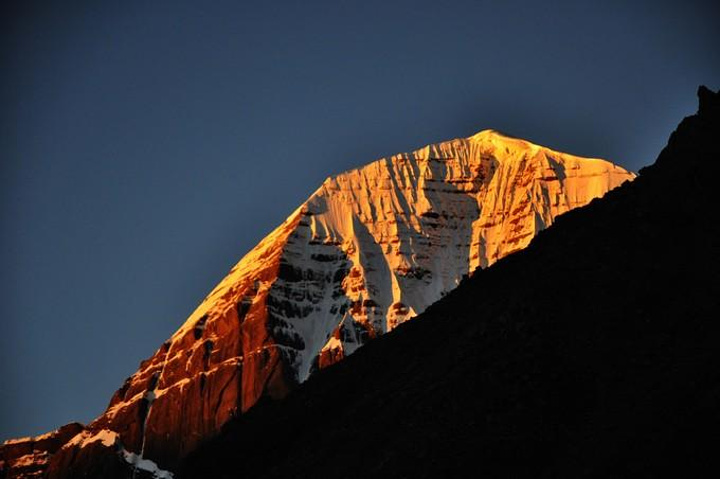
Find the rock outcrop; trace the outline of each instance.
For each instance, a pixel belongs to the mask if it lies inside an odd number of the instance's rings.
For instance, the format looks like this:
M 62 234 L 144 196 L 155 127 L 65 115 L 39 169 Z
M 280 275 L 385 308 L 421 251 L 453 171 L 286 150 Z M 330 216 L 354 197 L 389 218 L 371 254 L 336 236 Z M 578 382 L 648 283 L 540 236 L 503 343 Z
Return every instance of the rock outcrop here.
M 117 434 L 124 448 L 169 469 L 234 417 L 245 412 L 263 397 L 280 398 L 315 371 L 345 358 L 367 342 L 415 316 L 456 287 L 465 276 L 527 246 L 537 233 L 551 225 L 557 216 L 585 204 L 635 176 L 631 173 L 604 160 L 575 157 L 488 130 L 473 136 L 430 145 L 416 151 L 385 158 L 328 179 L 276 229 L 236 264 L 174 335 L 163 344 L 114 395 L 106 412 L 87 427 L 92 432 L 108 430 Z M 78 444 L 63 448 L 53 461 L 67 463 L 67 456 L 77 454 Z
M 29 437 L 5 441 L 0 448 L 0 477 L 9 479 L 14 478 L 22 478 L 43 477 L 51 456 L 55 453 L 74 437 L 84 431 L 84 426 L 79 423 L 70 423 L 54 431 L 34 437 Z

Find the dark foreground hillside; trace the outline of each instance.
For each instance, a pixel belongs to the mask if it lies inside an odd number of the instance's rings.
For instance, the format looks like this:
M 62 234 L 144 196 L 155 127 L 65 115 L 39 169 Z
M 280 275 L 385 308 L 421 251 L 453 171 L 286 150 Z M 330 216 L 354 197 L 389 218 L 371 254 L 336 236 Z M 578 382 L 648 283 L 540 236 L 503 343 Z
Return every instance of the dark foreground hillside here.
M 528 248 L 475 275 L 417 319 L 369 345 L 341 363 L 316 375 L 281 403 L 263 403 L 230 424 L 222 434 L 189 457 L 181 473 L 182 477 L 452 477 L 469 470 L 474 477 L 700 477 L 720 468 L 720 228 L 717 197 L 720 180 L 720 95 L 700 88 L 700 114 L 684 119 L 654 165 L 643 170 L 639 178 L 583 208 L 566 214 Z

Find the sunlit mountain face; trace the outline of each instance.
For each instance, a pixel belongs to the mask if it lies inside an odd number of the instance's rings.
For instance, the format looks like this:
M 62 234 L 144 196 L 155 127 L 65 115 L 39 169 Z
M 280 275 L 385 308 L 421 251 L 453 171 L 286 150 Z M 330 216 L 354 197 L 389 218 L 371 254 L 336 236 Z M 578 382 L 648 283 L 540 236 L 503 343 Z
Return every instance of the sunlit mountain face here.
M 115 393 L 106 412 L 74 437 L 57 443 L 54 474 L 60 475 L 99 451 L 119 448 L 126 463 L 143 464 L 147 474 L 161 474 L 159 467 L 170 468 L 205 440 L 217 434 L 226 422 L 250 409 L 261 397 L 280 398 L 315 372 L 337 362 L 372 340 L 416 316 L 455 288 L 468 275 L 526 247 L 538 232 L 550 226 L 558 215 L 584 205 L 636 176 L 610 162 L 565 154 L 487 129 L 468 138 L 429 145 L 413 152 L 398 154 L 329 178 L 279 226 L 246 255 L 230 271 L 184 323 Z M 40 454 L 28 466 L 43 469 Z
M 720 171 L 720 94 L 701 87 L 699 113 L 683 119 L 654 164 L 641 170 L 638 177 L 588 205 L 563 215 L 526 248 L 473 275 L 417 317 L 330 368 L 318 372 L 282 401 L 262 401 L 192 453 L 176 471 L 181 478 L 228 477 L 276 478 L 293 477 L 391 477 L 596 478 L 719 477 L 717 446 L 720 426 L 720 321 L 720 281 L 714 280 L 720 267 L 720 223 L 714 220 L 718 207 L 716 182 Z

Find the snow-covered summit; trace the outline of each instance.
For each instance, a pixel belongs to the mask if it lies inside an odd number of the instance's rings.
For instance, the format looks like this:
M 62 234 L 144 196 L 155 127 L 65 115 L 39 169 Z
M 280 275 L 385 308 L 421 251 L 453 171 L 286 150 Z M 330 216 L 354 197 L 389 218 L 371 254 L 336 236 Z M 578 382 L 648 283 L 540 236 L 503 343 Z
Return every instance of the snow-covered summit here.
M 247 410 L 263 396 L 280 397 L 319 369 L 337 362 L 377 336 L 416 316 L 459 284 L 464 276 L 527 246 L 534 236 L 562 213 L 586 204 L 635 175 L 604 160 L 583 158 L 555 151 L 490 129 L 469 137 L 428 145 L 417 150 L 380 159 L 362 167 L 327 178 L 307 200 L 233 267 L 171 338 L 162 345 L 115 394 L 106 412 L 88 427 L 95 432 L 104 429 L 117 432 L 125 448 L 157 463 L 167 469 L 204 439 L 217 433 L 230 418 Z

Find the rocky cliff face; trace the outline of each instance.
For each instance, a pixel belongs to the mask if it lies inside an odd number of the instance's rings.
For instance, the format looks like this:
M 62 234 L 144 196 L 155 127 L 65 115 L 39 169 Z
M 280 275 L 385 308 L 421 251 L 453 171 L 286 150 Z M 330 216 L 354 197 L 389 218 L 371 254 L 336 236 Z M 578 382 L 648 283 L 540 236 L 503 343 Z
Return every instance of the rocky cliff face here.
M 124 451 L 132 451 L 169 468 L 234 416 L 243 413 L 262 397 L 279 398 L 318 369 L 339 361 L 369 341 L 417 315 L 458 285 L 464 276 L 528 245 L 537 232 L 551 225 L 556 216 L 589 202 L 635 176 L 604 160 L 574 157 L 488 130 L 466 139 L 456 139 L 376 161 L 368 165 L 327 179 L 290 217 L 237 263 L 182 326 L 115 393 L 106 412 L 88 427 L 88 435 L 104 429 L 116 433 Z M 61 449 L 51 476 L 68 467 L 67 456 L 77 445 Z
M 76 423 L 70 423 L 54 431 L 39 436 L 16 439 L 4 442 L 0 448 L 0 477 L 9 479 L 14 478 L 23 478 L 42 477 L 51 456 L 84 429 L 83 425 Z

